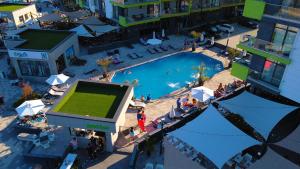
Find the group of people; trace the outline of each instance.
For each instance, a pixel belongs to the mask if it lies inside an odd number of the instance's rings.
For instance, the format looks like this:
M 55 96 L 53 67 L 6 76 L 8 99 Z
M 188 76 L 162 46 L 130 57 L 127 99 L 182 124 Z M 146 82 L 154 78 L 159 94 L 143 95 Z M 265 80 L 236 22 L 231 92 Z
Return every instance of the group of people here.
M 88 144 L 87 150 L 89 158 L 93 160 L 93 159 L 97 158 L 97 155 L 98 153 L 103 151 L 104 149 L 104 144 L 103 139 L 99 138 L 96 138 L 92 136 L 90 139 L 89 143 Z
M 197 106 L 197 101 L 194 97 L 192 100 L 192 102 L 189 102 L 190 95 L 188 94 L 187 93 L 186 97 L 182 98 L 182 99 L 179 97 L 178 97 L 176 102 L 177 108 L 177 110 L 182 110 L 187 111 L 193 108 L 196 108 Z
M 151 97 L 149 93 L 145 99 L 144 95 L 142 95 L 140 101 L 141 99 L 141 102 L 147 103 L 151 102 Z
M 217 98 L 225 95 L 231 92 L 237 88 L 241 87 L 244 82 L 239 80 L 238 81 L 234 80 L 234 82 L 227 85 L 222 86 L 224 85 L 221 82 L 219 85 L 217 90 L 215 91 L 214 92 L 214 96 Z

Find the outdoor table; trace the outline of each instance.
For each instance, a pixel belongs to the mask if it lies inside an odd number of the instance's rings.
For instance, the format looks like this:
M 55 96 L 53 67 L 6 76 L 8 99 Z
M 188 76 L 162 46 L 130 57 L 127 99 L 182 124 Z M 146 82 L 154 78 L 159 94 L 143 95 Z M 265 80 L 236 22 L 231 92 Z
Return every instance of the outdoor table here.
M 19 133 L 21 134 L 18 134 L 17 138 L 19 139 L 17 140 L 26 141 L 32 141 L 36 139 L 37 137 L 37 135 L 35 134 L 23 133 Z
M 70 169 L 75 161 L 77 156 L 77 154 L 75 154 L 69 153 L 64 160 L 63 164 L 61 165 L 60 169 Z

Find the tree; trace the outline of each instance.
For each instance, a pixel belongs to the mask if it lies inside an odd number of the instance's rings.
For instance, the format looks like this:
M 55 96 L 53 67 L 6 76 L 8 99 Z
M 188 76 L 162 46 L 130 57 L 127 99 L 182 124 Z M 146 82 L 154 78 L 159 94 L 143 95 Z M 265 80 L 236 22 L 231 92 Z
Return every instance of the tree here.
M 204 83 L 207 79 L 208 81 L 208 78 L 205 74 L 205 70 L 207 69 L 205 64 L 203 63 L 202 63 L 197 67 L 194 69 L 196 70 L 198 74 L 197 81 L 198 79 L 198 84 L 199 86 L 203 86 Z
M 25 84 L 23 88 L 22 89 L 23 93 L 23 97 L 25 98 L 29 98 L 32 94 L 33 91 L 31 86 L 29 84 Z

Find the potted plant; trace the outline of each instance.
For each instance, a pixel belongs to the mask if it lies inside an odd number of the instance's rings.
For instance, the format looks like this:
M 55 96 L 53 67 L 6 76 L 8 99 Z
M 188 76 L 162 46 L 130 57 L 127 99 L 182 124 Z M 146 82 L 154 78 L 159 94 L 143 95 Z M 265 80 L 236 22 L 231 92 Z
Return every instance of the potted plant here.
M 198 84 L 199 86 L 203 86 L 205 81 L 209 79 L 205 74 L 206 66 L 204 63 L 202 63 L 197 67 L 194 69 L 197 71 L 198 77 L 197 76 Z

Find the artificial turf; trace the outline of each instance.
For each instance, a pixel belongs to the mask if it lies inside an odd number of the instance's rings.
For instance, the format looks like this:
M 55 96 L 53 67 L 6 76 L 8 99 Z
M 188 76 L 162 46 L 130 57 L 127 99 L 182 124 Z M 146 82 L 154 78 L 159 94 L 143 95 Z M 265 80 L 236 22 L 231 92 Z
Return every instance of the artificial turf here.
M 0 11 L 5 12 L 9 12 L 17 10 L 22 8 L 26 6 L 27 5 L 15 4 L 0 4 Z
M 126 91 L 124 89 L 96 83 L 95 84 L 91 83 L 84 82 L 79 84 L 74 92 L 70 97 L 66 97 L 64 103 L 57 111 L 58 112 L 77 115 L 86 116 L 106 118 L 113 118 L 114 115 Z
M 27 49 L 44 50 L 49 50 L 56 46 L 56 45 L 62 41 L 71 34 L 71 32 L 65 31 L 57 31 L 41 30 L 37 30 L 29 29 L 19 34 L 22 39 L 26 40 L 26 42 L 16 47 L 17 48 Z

